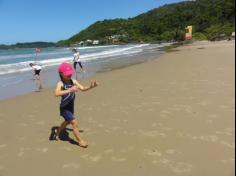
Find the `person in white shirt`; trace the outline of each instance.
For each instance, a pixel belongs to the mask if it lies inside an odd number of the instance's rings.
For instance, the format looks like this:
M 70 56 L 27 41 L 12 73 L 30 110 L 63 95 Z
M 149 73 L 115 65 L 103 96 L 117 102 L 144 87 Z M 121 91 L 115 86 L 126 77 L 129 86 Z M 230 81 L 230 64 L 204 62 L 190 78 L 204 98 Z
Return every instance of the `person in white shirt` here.
M 73 54 L 73 66 L 76 71 L 76 67 L 78 63 L 80 67 L 83 72 L 85 72 L 85 71 L 82 65 L 79 52 L 78 53 L 77 49 L 73 48 L 72 50 Z
M 38 87 L 38 91 L 41 91 L 43 88 L 41 79 L 40 74 L 40 73 L 42 69 L 42 67 L 33 63 L 31 63 L 29 64 L 32 69 L 33 69 L 36 82 L 36 83 Z

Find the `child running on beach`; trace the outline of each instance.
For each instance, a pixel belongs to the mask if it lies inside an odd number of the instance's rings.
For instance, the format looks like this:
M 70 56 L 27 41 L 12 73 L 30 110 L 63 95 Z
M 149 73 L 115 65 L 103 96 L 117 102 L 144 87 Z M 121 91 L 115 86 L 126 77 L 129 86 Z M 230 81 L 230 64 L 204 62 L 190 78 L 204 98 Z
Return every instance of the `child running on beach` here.
M 33 63 L 30 63 L 29 66 L 33 69 L 36 82 L 36 83 L 38 87 L 38 91 L 41 91 L 43 87 L 42 85 L 41 76 L 40 78 L 40 73 L 42 69 L 42 67 Z
M 74 48 L 72 49 L 73 55 L 73 66 L 76 72 L 76 67 L 78 63 L 80 67 L 83 72 L 85 72 L 84 68 L 83 67 L 81 62 L 80 55 L 76 48 Z
M 61 132 L 66 126 L 70 124 L 72 125 L 73 133 L 78 142 L 78 145 L 85 148 L 89 146 L 88 145 L 87 142 L 82 139 L 79 132 L 78 125 L 78 121 L 75 119 L 74 114 L 74 106 L 75 94 L 78 90 L 85 91 L 89 90 L 97 86 L 97 85 L 96 81 L 92 82 L 90 86 L 89 87 L 81 85 L 78 81 L 71 79 L 72 76 L 75 72 L 71 65 L 67 63 L 63 63 L 59 66 L 58 70 L 61 81 L 58 82 L 55 91 L 55 96 L 61 96 L 60 110 L 60 114 L 64 119 L 64 121 L 60 126 L 55 132 L 56 136 L 55 139 L 58 140 Z

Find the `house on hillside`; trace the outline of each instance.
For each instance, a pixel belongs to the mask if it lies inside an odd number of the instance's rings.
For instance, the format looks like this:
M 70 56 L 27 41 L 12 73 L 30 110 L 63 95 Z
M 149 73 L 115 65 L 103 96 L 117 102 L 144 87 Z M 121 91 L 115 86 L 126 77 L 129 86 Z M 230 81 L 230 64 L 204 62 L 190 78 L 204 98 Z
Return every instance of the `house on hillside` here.
M 235 32 L 232 32 L 232 35 L 231 35 L 234 40 L 235 38 Z
M 77 44 L 81 45 L 84 45 L 84 41 L 81 41 Z
M 88 39 L 87 39 L 85 43 L 87 44 L 85 45 L 91 45 L 92 44 L 92 40 Z
M 99 40 L 93 40 L 92 44 L 94 45 L 98 45 L 99 44 Z

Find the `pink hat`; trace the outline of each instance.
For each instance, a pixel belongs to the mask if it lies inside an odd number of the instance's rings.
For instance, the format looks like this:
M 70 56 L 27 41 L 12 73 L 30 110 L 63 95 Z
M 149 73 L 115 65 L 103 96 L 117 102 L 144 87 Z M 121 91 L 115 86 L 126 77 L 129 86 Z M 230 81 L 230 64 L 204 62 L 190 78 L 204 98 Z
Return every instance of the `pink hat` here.
M 64 62 L 65 63 L 60 64 L 58 68 L 58 72 L 63 75 L 66 76 L 70 76 L 74 74 L 75 72 L 72 66 L 68 63 Z

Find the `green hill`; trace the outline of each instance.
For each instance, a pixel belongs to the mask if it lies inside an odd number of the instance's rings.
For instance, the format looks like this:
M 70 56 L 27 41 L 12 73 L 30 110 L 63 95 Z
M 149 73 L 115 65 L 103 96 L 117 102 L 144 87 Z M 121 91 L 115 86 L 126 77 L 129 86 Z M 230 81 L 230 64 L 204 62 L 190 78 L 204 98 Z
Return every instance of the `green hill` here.
M 143 14 L 141 14 L 133 18 L 125 19 L 118 19 L 98 21 L 67 40 L 61 41 L 58 44 L 69 45 L 80 41 L 93 40 L 99 40 L 103 44 L 114 42 L 124 43 L 145 41 L 143 42 L 178 40 L 184 39 L 183 38 L 186 26 L 191 25 L 194 27 L 194 35 L 196 38 L 211 39 L 221 36 L 230 36 L 235 29 L 235 0 L 198 0 L 194 1 L 186 1 L 162 6 Z
M 24 43 L 18 43 L 11 45 L 1 45 L 0 43 L 0 49 L 6 49 L 21 48 L 35 48 L 39 47 L 42 48 L 49 47 L 53 47 L 58 46 L 55 43 L 51 42 L 28 42 Z

